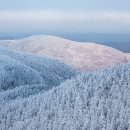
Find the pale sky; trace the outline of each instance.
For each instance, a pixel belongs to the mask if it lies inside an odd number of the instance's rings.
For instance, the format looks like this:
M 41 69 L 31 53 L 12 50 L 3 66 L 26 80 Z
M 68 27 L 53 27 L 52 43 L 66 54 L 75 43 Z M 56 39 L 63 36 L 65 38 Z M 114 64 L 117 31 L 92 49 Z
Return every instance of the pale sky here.
M 11 33 L 19 32 L 17 33 L 26 32 L 74 32 L 78 33 L 91 32 L 100 32 L 111 33 L 115 32 L 120 33 L 130 33 L 130 0 L 0 0 L 0 33 Z

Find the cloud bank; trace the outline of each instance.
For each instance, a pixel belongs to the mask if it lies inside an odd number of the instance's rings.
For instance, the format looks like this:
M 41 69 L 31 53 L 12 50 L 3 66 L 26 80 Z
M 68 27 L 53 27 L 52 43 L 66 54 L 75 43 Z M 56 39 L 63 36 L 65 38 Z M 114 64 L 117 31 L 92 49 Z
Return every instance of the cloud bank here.
M 8 32 L 27 31 L 29 32 L 34 31 L 58 31 L 79 32 L 130 32 L 130 27 L 129 29 L 130 23 L 130 12 L 106 12 L 82 12 L 78 11 L 76 12 L 48 10 L 41 10 L 39 11 L 0 11 L 0 24 L 1 32 L 4 31 Z

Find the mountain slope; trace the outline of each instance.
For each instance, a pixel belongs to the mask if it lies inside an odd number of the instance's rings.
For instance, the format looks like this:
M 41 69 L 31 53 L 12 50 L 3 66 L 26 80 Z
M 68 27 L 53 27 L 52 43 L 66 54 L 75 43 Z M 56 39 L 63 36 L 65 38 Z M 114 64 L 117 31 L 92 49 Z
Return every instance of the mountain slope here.
M 106 68 L 110 66 L 122 63 L 128 63 L 126 62 L 130 61 L 130 57 L 129 59 L 126 54 L 113 48 L 93 43 L 84 43 L 76 42 L 53 36 L 33 36 L 31 37 L 19 40 L 6 40 L 0 41 L 0 46 L 9 48 L 20 51 L 27 52 L 42 56 L 45 56 L 58 59 L 63 61 L 67 64 L 73 66 L 71 67 L 77 68 L 83 70 L 93 70 Z
M 11 89 L 18 86 L 38 84 L 48 85 L 50 87 L 59 85 L 59 84 L 65 80 L 75 76 L 78 73 L 70 67 L 66 65 L 65 64 L 53 59 L 49 59 L 44 57 L 40 57 L 32 55 L 25 53 L 14 52 L 6 49 L 0 48 L 0 91 L 4 90 Z
M 125 65 L 121 65 L 110 69 L 93 73 L 83 74 L 80 75 L 75 78 L 63 83 L 58 87 L 52 89 L 44 93 L 40 94 L 24 99 L 17 99 L 10 103 L 6 103 L 0 107 L 0 126 L 1 130 L 46 130 L 50 130 L 54 129 L 59 130 L 129 130 L 130 128 L 130 95 L 130 64 Z
M 45 84 L 44 80 L 43 79 L 37 71 L 21 63 L 16 60 L 12 59 L 7 56 L 1 56 L 0 54 L 0 91 L 10 89 L 12 89 L 17 86 L 28 84 L 28 85 L 35 84 Z

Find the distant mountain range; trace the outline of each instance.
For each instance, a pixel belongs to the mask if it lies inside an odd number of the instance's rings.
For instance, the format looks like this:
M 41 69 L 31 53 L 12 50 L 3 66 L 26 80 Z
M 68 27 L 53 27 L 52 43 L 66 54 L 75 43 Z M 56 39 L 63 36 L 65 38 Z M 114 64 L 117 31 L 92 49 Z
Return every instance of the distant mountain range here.
M 46 56 L 50 58 L 54 58 L 60 60 L 73 67 L 77 69 L 84 70 L 92 70 L 103 69 L 117 64 L 126 63 L 130 61 L 130 59 L 129 54 L 127 54 L 113 48 L 102 45 L 97 44 L 93 43 L 88 43 L 76 42 L 65 39 L 59 37 L 46 35 L 41 35 L 37 36 L 34 36 L 17 40 L 0 40 L 0 46 L 3 47 L 23 52 L 26 52 L 38 55 L 39 56 Z

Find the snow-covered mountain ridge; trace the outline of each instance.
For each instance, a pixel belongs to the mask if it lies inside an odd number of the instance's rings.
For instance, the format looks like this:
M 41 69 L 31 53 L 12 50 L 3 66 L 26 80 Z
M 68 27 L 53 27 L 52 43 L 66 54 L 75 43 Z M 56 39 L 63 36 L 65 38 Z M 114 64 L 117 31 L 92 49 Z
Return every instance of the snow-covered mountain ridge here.
M 55 37 L 45 36 L 37 36 L 13 41 L 7 41 L 1 42 L 1 46 L 6 48 L 0 48 L 0 130 L 129 130 L 130 128 L 130 63 L 122 65 L 130 60 L 130 55 L 124 53 L 112 48 L 91 43 L 79 43 Z M 64 61 L 75 68 L 78 68 L 82 70 L 94 70 L 114 65 L 116 66 L 110 68 L 92 72 L 78 71 L 56 59 Z M 26 52 L 34 53 L 33 54 L 25 53 Z M 12 50 L 6 49 L 8 48 L 12 48 Z M 115 65 L 120 63 L 121 65 Z M 22 52 L 15 51 L 17 50 Z
M 86 43 L 76 42 L 53 36 L 42 35 L 40 36 L 33 36 L 26 38 L 18 40 L 0 40 L 0 46 L 8 48 L 19 51 L 31 53 L 41 56 L 45 56 L 63 61 L 67 64 L 75 68 L 83 70 L 94 70 L 106 68 L 117 64 L 126 63 L 130 61 L 130 57 L 129 54 L 126 54 L 120 51 L 113 48 L 102 45 L 97 44 L 93 43 Z

